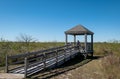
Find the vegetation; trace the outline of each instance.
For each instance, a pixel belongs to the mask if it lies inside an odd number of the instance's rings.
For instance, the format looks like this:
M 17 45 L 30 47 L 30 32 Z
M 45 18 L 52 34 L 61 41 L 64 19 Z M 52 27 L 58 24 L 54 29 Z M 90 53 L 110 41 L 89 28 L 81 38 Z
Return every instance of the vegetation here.
M 117 40 L 117 42 L 115 41 L 112 43 L 105 43 L 107 42 L 103 43 L 98 43 L 94 44 L 94 48 L 96 56 L 97 55 L 101 55 L 105 57 L 103 58 L 102 58 L 101 62 L 102 68 L 103 69 L 101 69 L 104 75 L 103 75 L 105 79 L 120 79 L 120 74 L 119 76 L 120 72 L 119 69 L 120 71 L 120 42 L 119 44 Z
M 102 62 L 103 72 L 106 79 L 120 79 L 120 75 L 119 75 L 120 73 L 119 69 L 120 71 L 120 57 L 113 54 L 111 54 L 102 59 Z
M 109 42 L 106 42 L 102 43 L 94 43 L 94 53 L 95 57 L 96 55 L 100 56 L 104 56 L 104 58 L 102 58 L 101 63 L 102 68 L 101 70 L 104 75 L 101 75 L 106 79 L 120 79 L 120 75 L 119 77 L 120 71 L 119 72 L 120 68 L 120 43 L 118 42 L 114 42 L 110 43 L 112 42 L 107 43 Z M 17 41 L 18 42 L 12 42 L 5 40 L 1 39 L 0 46 L 0 66 L 4 66 L 5 64 L 5 56 L 6 54 L 10 55 L 22 53 L 33 51 L 36 51 L 45 49 L 64 45 L 64 43 L 62 42 L 38 42 L 31 37 L 32 36 L 21 35 Z M 78 79 L 81 77 L 78 77 L 79 73 L 80 72 L 76 71 L 78 74 L 73 76 L 72 78 L 71 76 L 71 79 L 74 78 Z M 100 79 L 103 77 L 99 77 L 99 78 L 94 76 L 93 79 L 98 78 L 96 79 Z M 89 72 L 88 70 L 87 72 Z M 91 71 L 90 73 L 92 73 Z M 80 78 L 82 79 L 82 77 Z
M 119 53 L 120 49 L 120 43 L 109 43 L 105 42 L 103 43 L 94 43 L 94 54 L 97 55 L 103 55 L 104 56 L 109 54 L 112 53 L 116 55 L 120 56 L 120 51 Z

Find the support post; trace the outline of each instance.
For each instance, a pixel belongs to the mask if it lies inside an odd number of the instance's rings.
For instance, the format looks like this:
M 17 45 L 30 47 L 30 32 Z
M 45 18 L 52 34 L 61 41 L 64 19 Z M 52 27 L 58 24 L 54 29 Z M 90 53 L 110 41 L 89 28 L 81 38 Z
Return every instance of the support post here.
M 85 51 L 87 54 L 87 34 L 85 34 Z
M 76 35 L 74 35 L 74 47 L 76 44 Z
M 28 64 L 27 57 L 25 57 L 24 64 L 25 65 L 24 70 L 25 70 L 24 77 L 27 78 L 27 68 Z
M 93 33 L 91 36 L 91 49 L 93 52 Z
M 8 57 L 6 53 L 6 63 L 5 72 L 8 73 Z
M 67 45 L 68 39 L 68 35 L 66 33 L 65 35 L 65 45 Z
M 92 50 L 91 55 L 92 57 L 93 55 L 93 33 L 91 36 L 91 52 Z

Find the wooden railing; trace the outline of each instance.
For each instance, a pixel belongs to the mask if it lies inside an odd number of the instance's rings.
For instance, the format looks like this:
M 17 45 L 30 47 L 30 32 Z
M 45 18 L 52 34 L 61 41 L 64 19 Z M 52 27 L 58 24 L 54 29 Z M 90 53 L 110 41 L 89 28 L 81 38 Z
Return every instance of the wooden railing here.
M 44 69 L 53 67 L 58 66 L 69 60 L 70 60 L 70 59 L 75 57 L 79 51 L 79 49 L 75 46 L 70 45 L 66 45 L 64 46 L 53 48 L 51 48 L 46 50 L 42 50 L 35 52 L 31 52 L 23 54 L 20 54 L 12 56 L 6 56 L 6 72 L 8 73 L 23 74 L 24 74 L 25 77 L 35 74 L 35 73 L 40 71 Z

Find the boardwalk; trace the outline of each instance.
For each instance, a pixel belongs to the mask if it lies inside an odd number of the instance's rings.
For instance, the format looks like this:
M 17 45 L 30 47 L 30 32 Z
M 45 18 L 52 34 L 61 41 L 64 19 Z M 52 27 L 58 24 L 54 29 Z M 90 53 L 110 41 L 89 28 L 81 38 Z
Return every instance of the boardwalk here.
M 36 73 L 46 69 L 49 68 L 57 67 L 58 66 L 71 59 L 72 58 L 73 58 L 79 53 L 83 54 L 85 58 L 86 59 L 89 53 L 92 57 L 93 55 L 93 35 L 94 33 L 83 26 L 82 25 L 78 25 L 73 28 L 67 31 L 65 31 L 65 46 L 57 47 L 45 50 L 43 50 L 35 52 L 30 52 L 23 54 L 21 54 L 13 56 L 6 56 L 6 71 L 7 73 L 20 74 L 24 74 L 24 76 L 25 78 Z M 85 37 L 85 41 L 83 46 L 79 45 L 75 45 L 77 44 L 76 41 L 76 36 L 78 35 L 84 35 Z M 68 41 L 68 35 L 73 35 L 74 37 L 74 44 L 69 44 Z M 87 35 L 91 35 L 91 42 L 87 42 Z M 18 67 L 11 68 L 10 69 L 10 65 L 15 65 Z
M 72 58 L 74 58 L 77 54 L 78 52 L 79 54 L 79 50 L 75 47 L 77 46 L 67 45 L 69 46 L 64 46 L 50 49 L 46 50 L 42 50 L 40 53 L 40 50 L 38 54 L 38 52 L 34 52 L 34 55 L 33 53 L 29 53 L 29 55 L 25 55 L 24 53 L 24 55 L 8 56 L 6 61 L 7 61 L 9 60 L 7 59 L 15 59 L 19 57 L 20 59 L 20 57 L 22 58 L 23 56 L 24 60 L 24 64 L 21 66 L 10 69 L 9 70 L 9 66 L 8 62 L 7 63 L 7 64 L 6 68 L 8 73 L 21 74 L 23 74 L 25 78 L 26 77 L 27 77 L 34 74 L 47 68 L 50 68 L 58 66 L 71 59 Z M 16 63 L 21 61 L 16 61 L 18 62 L 13 62 Z M 31 58 L 30 58 L 31 56 L 35 56 Z

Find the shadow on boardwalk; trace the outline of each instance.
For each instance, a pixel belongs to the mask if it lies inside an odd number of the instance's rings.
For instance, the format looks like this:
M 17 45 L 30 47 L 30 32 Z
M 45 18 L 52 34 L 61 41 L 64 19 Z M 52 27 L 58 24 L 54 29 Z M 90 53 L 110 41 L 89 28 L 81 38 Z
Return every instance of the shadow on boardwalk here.
M 89 58 L 85 60 L 84 61 L 83 56 L 79 55 L 74 58 L 61 65 L 58 67 L 50 69 L 47 69 L 44 71 L 39 72 L 30 77 L 32 79 L 48 79 L 61 74 L 66 72 L 77 68 L 88 63 L 89 62 L 95 59 L 98 59 L 102 57 L 98 56 L 94 56 L 91 60 L 91 58 Z

